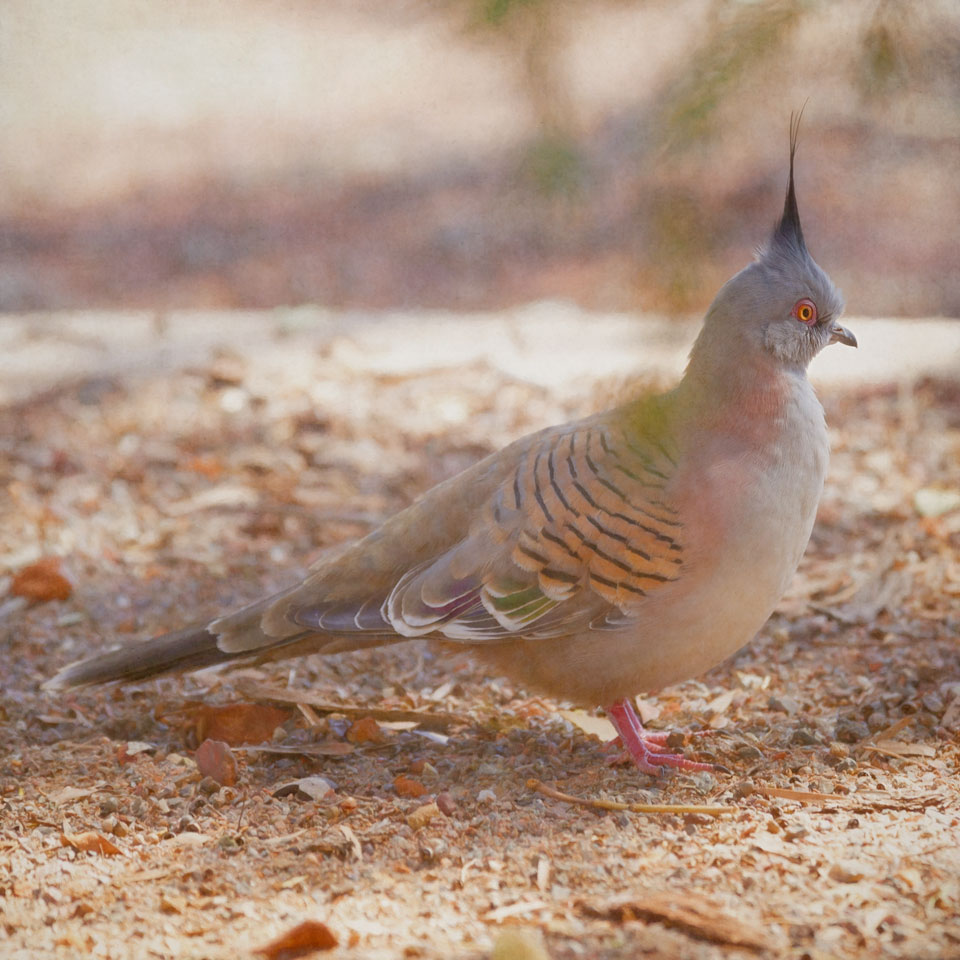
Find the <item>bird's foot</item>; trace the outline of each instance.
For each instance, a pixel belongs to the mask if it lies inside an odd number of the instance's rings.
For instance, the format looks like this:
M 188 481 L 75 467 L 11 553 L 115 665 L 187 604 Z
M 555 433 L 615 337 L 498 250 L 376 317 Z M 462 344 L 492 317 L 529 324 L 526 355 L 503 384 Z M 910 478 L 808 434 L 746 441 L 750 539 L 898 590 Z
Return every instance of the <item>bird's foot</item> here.
M 643 772 L 657 776 L 661 774 L 663 766 L 684 770 L 713 772 L 726 770 L 719 765 L 690 760 L 681 754 L 671 752 L 667 746 L 669 732 L 654 732 L 645 730 L 629 699 L 621 699 L 605 709 L 607 715 L 618 731 L 619 737 L 606 746 L 610 748 L 618 742 L 625 748 L 622 753 L 610 759 L 609 763 L 614 764 L 631 761 Z

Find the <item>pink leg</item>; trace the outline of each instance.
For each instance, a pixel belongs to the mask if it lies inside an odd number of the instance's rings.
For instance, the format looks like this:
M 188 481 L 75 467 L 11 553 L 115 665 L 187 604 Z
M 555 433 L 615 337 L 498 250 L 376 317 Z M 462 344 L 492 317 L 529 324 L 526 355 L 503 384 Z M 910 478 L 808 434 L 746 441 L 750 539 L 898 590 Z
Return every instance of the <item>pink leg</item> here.
M 662 767 L 667 766 L 685 770 L 713 772 L 721 768 L 717 765 L 689 760 L 681 754 L 669 753 L 666 748 L 667 732 L 646 732 L 629 699 L 621 699 L 605 709 L 607 715 L 619 733 L 620 740 L 629 756 L 640 770 L 648 774 L 659 775 Z

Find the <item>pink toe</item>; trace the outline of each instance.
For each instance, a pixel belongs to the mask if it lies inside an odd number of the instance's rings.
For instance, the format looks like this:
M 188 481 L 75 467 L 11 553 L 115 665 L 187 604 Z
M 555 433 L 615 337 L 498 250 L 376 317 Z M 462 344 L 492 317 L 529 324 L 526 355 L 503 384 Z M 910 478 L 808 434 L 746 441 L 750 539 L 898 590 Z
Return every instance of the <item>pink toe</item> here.
M 630 701 L 626 699 L 613 703 L 606 711 L 619 734 L 619 739 L 626 751 L 615 758 L 610 762 L 621 762 L 624 755 L 629 755 L 638 769 L 652 775 L 660 775 L 664 766 L 682 770 L 711 772 L 717 769 L 716 765 L 690 760 L 681 754 L 668 751 L 667 743 L 670 733 L 661 731 L 651 733 L 645 730 Z M 617 743 L 615 739 L 608 747 Z

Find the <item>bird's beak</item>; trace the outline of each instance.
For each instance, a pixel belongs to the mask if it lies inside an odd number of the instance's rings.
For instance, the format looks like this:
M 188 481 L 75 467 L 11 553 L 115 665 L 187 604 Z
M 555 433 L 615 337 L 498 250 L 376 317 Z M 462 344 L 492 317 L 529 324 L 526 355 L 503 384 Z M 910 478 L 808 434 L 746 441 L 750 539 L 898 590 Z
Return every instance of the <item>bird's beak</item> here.
M 830 332 L 830 338 L 829 343 L 832 344 L 838 342 L 856 348 L 858 345 L 855 335 L 849 330 L 838 323 L 833 323 Z

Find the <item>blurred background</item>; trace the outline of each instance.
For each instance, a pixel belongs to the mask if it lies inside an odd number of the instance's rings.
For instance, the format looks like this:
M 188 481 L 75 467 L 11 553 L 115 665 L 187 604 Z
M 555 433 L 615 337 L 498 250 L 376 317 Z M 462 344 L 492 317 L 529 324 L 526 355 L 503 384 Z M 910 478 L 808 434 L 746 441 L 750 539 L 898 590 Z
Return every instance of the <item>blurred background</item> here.
M 935 0 L 757 0 L 233 0 L 4 0 L 0 22 L 0 311 L 102 308 L 239 308 L 317 303 L 334 306 L 494 308 L 545 297 L 568 298 L 588 308 L 688 312 L 703 309 L 723 280 L 747 261 L 778 215 L 785 183 L 789 113 L 806 103 L 798 160 L 799 199 L 810 249 L 846 292 L 851 314 L 960 316 L 960 55 L 960 4 Z

